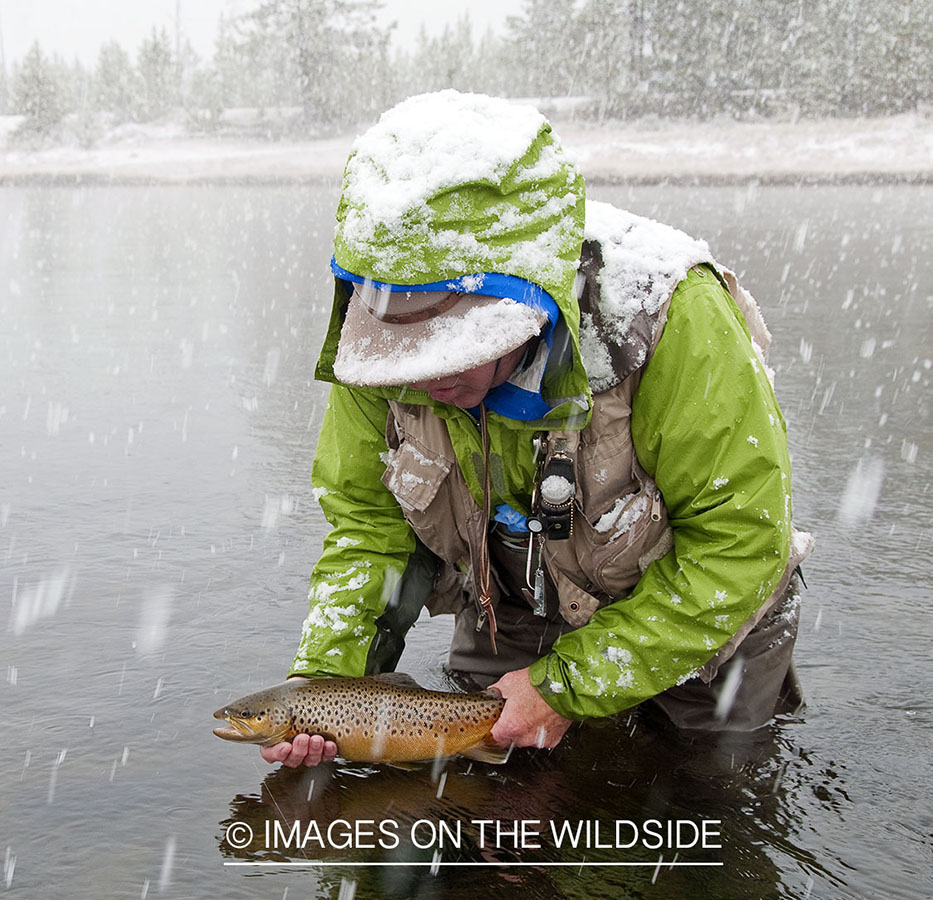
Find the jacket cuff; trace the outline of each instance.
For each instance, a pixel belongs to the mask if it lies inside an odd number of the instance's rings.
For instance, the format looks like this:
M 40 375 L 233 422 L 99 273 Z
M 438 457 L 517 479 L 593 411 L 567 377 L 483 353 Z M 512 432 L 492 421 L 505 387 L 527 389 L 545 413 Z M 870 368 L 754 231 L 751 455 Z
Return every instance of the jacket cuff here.
M 565 718 L 579 721 L 588 718 L 585 714 L 581 714 L 579 710 L 573 708 L 573 693 L 567 687 L 560 673 L 560 659 L 556 654 L 552 653 L 539 659 L 529 667 L 529 679 L 532 685 L 553 710 Z

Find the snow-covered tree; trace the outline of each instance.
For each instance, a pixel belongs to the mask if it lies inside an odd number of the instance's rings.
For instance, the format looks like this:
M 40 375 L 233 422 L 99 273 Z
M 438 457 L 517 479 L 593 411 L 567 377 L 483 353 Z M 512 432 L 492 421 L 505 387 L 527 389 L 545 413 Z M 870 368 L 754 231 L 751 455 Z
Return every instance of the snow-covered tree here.
M 10 81 L 5 66 L 0 66 L 0 114 L 9 114 L 12 110 L 11 88 Z
M 483 76 L 476 63 L 476 52 L 472 36 L 472 28 L 468 15 L 464 15 L 454 25 L 446 24 L 439 35 L 429 36 L 424 26 L 420 29 L 415 51 L 407 62 L 407 73 L 403 83 L 408 94 L 450 88 L 466 91 L 482 91 Z
M 578 78 L 580 70 L 579 52 L 582 45 L 582 36 L 576 27 L 576 0 L 525 0 L 521 15 L 507 17 L 507 35 L 515 57 L 515 90 L 513 95 L 524 96 L 572 95 L 579 90 Z
M 144 40 L 138 51 L 137 68 L 141 85 L 141 92 L 138 104 L 140 117 L 144 120 L 151 121 L 164 115 L 171 107 L 177 99 L 174 89 L 176 73 L 170 41 L 164 29 L 158 31 L 153 27 L 150 37 Z
M 576 53 L 579 74 L 576 80 L 579 85 L 578 92 L 594 98 L 598 104 L 598 115 L 600 119 L 610 116 L 620 116 L 637 106 L 638 99 L 639 77 L 633 64 L 634 50 L 634 33 L 631 11 L 616 0 L 587 0 L 576 19 L 576 26 L 581 37 Z
M 374 20 L 381 7 L 377 0 L 267 0 L 238 22 L 240 59 L 272 89 L 277 102 L 299 104 L 306 128 L 315 128 L 353 120 L 382 108 L 391 93 L 392 75 L 388 62 L 388 44 L 390 29 L 378 26 Z
M 141 84 L 128 54 L 117 42 L 112 40 L 101 46 L 94 76 L 94 96 L 98 109 L 112 114 L 118 123 L 132 119 L 136 109 L 141 89 Z
M 55 66 L 43 55 L 38 42 L 34 43 L 23 59 L 15 74 L 13 87 L 14 111 L 24 116 L 23 131 L 40 135 L 48 135 L 62 119 L 66 112 L 62 87 L 56 75 Z
M 513 93 L 514 83 L 513 71 L 515 62 L 510 58 L 510 49 L 505 40 L 499 38 L 490 28 L 476 41 L 472 62 L 475 73 L 477 89 L 481 92 L 497 96 L 509 96 Z
M 238 50 L 234 27 L 226 15 L 221 15 L 214 47 L 214 54 L 211 68 L 213 73 L 214 89 L 217 93 L 217 101 L 222 108 L 229 108 L 242 103 L 247 74 L 244 70 Z

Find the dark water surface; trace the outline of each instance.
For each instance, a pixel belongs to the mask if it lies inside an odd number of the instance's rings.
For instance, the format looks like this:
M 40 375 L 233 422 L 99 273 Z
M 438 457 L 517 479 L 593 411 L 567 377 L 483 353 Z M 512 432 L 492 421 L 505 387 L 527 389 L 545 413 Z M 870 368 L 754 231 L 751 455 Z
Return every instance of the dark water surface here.
M 776 339 L 771 356 L 789 426 L 795 465 L 795 519 L 820 541 L 810 563 L 797 660 L 810 705 L 800 718 L 779 723 L 753 741 L 691 742 L 635 713 L 574 728 L 556 752 L 518 752 L 499 769 L 461 761 L 409 773 L 385 767 L 330 767 L 300 773 L 266 767 L 254 748 L 222 743 L 211 735 L 213 710 L 232 697 L 282 679 L 306 611 L 306 582 L 325 530 L 308 477 L 326 392 L 311 376 L 329 305 L 327 265 L 337 187 L 3 188 L 0 197 L 0 586 L 7 622 L 0 622 L 0 895 L 15 897 L 523 898 L 917 898 L 931 896 L 930 740 L 933 425 L 930 414 L 933 347 L 933 189 L 928 187 L 594 188 L 591 193 L 704 236 L 760 301 Z M 444 621 L 417 625 L 401 667 L 429 686 L 443 687 Z M 620 847 L 652 820 L 681 822 L 681 841 Z M 330 840 L 276 848 L 264 840 L 297 822 Z M 721 831 L 705 850 L 689 845 L 690 827 L 704 823 Z M 581 829 L 579 847 L 557 846 L 551 825 Z M 240 849 L 227 836 L 231 825 L 251 827 L 256 838 Z M 224 864 L 321 860 L 305 869 Z M 358 823 L 352 847 L 343 847 L 344 823 Z M 525 840 L 507 833 L 524 819 Z M 430 836 L 444 822 L 444 847 Z

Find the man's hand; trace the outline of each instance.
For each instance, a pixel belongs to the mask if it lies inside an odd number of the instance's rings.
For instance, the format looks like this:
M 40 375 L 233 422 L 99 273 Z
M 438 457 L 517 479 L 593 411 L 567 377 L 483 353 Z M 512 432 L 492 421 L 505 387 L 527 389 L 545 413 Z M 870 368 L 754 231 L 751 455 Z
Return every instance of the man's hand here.
M 502 746 L 513 745 L 519 747 L 530 746 L 548 748 L 554 748 L 559 742 L 573 721 L 563 717 L 553 710 L 530 683 L 528 667 L 504 674 L 490 689 L 498 692 L 507 702 L 491 733 L 493 738 Z
M 323 761 L 328 762 L 334 759 L 337 754 L 337 744 L 331 741 L 327 741 L 320 735 L 310 735 L 301 733 L 295 736 L 291 742 L 286 741 L 267 747 L 261 747 L 260 752 L 264 760 L 269 763 L 281 763 L 294 769 L 300 765 L 315 766 Z
M 286 741 L 267 747 L 261 747 L 260 752 L 263 759 L 270 764 L 281 763 L 288 767 L 295 768 L 301 765 L 315 766 L 322 762 L 328 762 L 333 760 L 337 754 L 338 748 L 335 742 L 326 740 L 320 735 L 310 735 L 301 733 L 295 736 L 291 742 Z M 303 678 L 303 676 L 292 676 L 289 681 Z

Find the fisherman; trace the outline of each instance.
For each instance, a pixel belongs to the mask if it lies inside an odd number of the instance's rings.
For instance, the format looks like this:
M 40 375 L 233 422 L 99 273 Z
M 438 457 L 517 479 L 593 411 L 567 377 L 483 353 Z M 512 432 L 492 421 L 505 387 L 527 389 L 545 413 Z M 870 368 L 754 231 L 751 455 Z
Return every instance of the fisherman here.
M 456 615 L 449 666 L 507 701 L 492 734 L 501 745 L 555 747 L 573 720 L 609 716 L 643 703 L 659 709 L 680 729 L 752 731 L 769 722 L 780 700 L 799 703 L 791 660 L 798 622 L 798 565 L 810 550 L 810 537 L 793 531 L 786 429 L 763 358 L 771 337 L 753 300 L 710 254 L 708 245 L 670 227 L 585 198 L 583 178 L 544 118 L 533 108 L 487 97 L 447 91 L 407 99 L 358 139 L 345 169 L 332 264 L 335 302 L 315 377 L 333 383 L 313 466 L 314 490 L 332 528 L 311 578 L 310 605 L 291 676 L 357 675 L 395 670 L 408 631 L 422 610 Z M 261 749 L 266 761 L 311 765 L 333 757 L 337 747 L 317 734 Z

